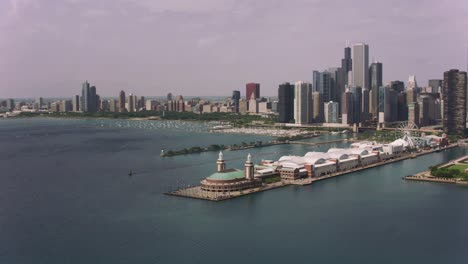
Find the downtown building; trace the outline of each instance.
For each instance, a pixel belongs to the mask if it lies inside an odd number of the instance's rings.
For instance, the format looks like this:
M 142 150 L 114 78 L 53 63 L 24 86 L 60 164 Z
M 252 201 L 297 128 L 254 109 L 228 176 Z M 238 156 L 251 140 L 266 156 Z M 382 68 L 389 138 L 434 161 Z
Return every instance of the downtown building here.
M 331 101 L 324 103 L 324 112 L 325 122 L 328 123 L 338 123 L 338 103 L 336 102 Z
M 312 122 L 311 110 L 312 108 L 312 84 L 305 82 L 299 81 L 295 83 L 294 98 L 294 119 L 296 124 L 307 124 Z
M 357 44 L 353 45 L 352 74 L 352 81 L 353 87 L 358 87 L 362 88 L 362 100 L 360 122 L 364 121 L 369 119 L 369 88 L 370 90 L 369 81 L 369 45 L 362 43 Z
M 378 116 L 379 110 L 379 90 L 382 85 L 383 87 L 383 66 L 381 62 L 373 62 L 370 67 L 369 69 L 370 87 L 370 112 L 373 116 L 375 118 L 379 117 Z
M 258 83 L 247 83 L 246 86 L 246 100 L 251 100 L 253 95 L 254 100 L 255 99 L 259 99 L 260 97 L 260 84 Z
M 442 117 L 444 133 L 452 134 L 463 134 L 466 127 L 466 108 L 467 86 L 467 73 L 454 69 L 444 72 L 444 76 L 442 93 L 443 105 L 443 119 Z
M 280 84 L 278 90 L 278 104 L 279 122 L 282 123 L 289 123 L 294 120 L 294 101 L 295 97 L 294 96 L 295 86 L 287 82 L 286 83 Z
M 90 86 L 89 82 L 85 81 L 82 85 L 82 91 L 80 105 L 80 110 L 83 112 L 97 112 L 98 110 L 99 101 L 99 97 L 96 93 L 96 87 L 94 86 Z

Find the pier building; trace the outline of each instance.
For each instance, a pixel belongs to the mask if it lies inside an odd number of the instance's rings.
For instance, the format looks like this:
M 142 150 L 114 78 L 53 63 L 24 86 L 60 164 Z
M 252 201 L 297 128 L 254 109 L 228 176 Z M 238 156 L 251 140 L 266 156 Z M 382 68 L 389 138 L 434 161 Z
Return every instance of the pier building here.
M 246 162 L 244 171 L 236 169 L 226 169 L 226 165 L 223 155 L 220 151 L 217 162 L 217 171 L 208 177 L 201 181 L 201 189 L 205 191 L 220 192 L 226 192 L 239 191 L 259 187 L 262 185 L 262 180 L 258 178 L 255 178 L 255 170 L 254 165 L 251 159 L 251 155 L 249 154 Z M 266 174 L 265 170 L 263 174 Z

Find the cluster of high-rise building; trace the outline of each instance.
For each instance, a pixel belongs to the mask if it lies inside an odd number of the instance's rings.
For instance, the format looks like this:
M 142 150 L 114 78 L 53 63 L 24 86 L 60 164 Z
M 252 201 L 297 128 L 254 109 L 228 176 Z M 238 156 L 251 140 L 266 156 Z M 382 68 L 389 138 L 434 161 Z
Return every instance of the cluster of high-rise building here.
M 286 82 L 279 85 L 278 90 L 278 101 L 279 123 L 294 123 L 302 125 L 316 123 L 335 123 L 343 125 L 372 126 L 382 127 L 393 122 L 410 121 L 419 126 L 443 125 L 445 132 L 454 133 L 462 133 L 465 127 L 467 106 L 467 89 L 466 72 L 452 70 L 445 72 L 443 79 L 428 80 L 428 85 L 423 87 L 419 86 L 414 75 L 410 76 L 406 84 L 400 80 L 391 81 L 384 85 L 383 80 L 383 63 L 378 61 L 369 64 L 369 46 L 363 43 L 359 43 L 344 49 L 344 57 L 341 61 L 341 67 L 332 67 L 322 71 L 312 71 L 312 82 L 299 81 L 292 84 Z

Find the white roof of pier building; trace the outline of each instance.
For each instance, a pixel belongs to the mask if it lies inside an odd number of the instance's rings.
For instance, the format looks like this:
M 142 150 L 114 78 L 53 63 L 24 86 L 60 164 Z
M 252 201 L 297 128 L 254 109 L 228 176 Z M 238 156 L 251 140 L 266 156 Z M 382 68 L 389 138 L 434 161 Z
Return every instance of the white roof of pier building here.
M 374 141 L 362 141 L 360 142 L 356 142 L 351 144 L 351 148 L 363 148 L 369 146 L 381 145 L 379 144 L 378 144 Z
M 326 161 L 325 159 L 317 156 L 305 156 L 304 159 L 305 160 L 307 164 L 316 165 L 325 163 Z
M 388 144 L 390 145 L 397 146 L 401 146 L 401 145 L 405 147 L 406 147 L 410 144 L 408 142 L 402 139 L 398 139 L 394 141 Z
M 282 167 L 297 168 L 303 167 L 306 162 L 304 158 L 305 157 L 295 156 L 283 156 L 279 159 L 278 164 L 284 166 Z
M 348 156 L 347 151 L 337 151 L 329 153 L 328 152 L 328 156 L 333 159 L 342 160 L 343 160 L 349 159 L 349 154 Z

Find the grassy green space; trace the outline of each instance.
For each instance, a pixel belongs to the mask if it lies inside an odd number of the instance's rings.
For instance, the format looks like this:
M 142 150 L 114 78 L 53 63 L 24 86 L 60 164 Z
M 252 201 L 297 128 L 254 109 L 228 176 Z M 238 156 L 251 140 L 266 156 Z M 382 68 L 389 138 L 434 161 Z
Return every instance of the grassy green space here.
M 467 169 L 468 168 L 468 164 L 464 165 L 460 164 L 454 164 L 456 165 L 452 165 L 446 168 L 450 170 L 451 169 L 456 169 L 460 171 L 460 172 L 464 172 L 466 168 Z

